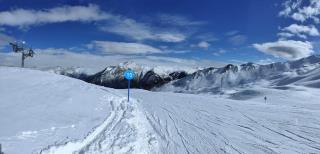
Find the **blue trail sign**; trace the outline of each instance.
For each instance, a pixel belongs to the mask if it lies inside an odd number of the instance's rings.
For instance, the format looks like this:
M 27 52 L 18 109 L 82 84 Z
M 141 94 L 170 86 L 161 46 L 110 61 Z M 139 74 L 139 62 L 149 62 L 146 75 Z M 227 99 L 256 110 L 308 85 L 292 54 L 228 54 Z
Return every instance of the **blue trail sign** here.
M 133 80 L 135 76 L 135 73 L 130 69 L 129 69 L 125 71 L 124 74 L 124 78 L 128 80 L 128 101 L 129 103 L 130 91 L 130 86 L 131 80 Z

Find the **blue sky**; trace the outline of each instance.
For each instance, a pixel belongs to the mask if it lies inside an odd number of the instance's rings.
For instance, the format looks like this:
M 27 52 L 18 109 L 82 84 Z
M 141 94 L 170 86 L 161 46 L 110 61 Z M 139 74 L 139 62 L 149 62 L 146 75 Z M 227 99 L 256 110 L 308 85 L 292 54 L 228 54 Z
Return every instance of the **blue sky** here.
M 143 55 L 212 60 L 225 62 L 264 61 L 293 60 L 317 53 L 319 34 L 318 30 L 319 26 L 317 19 L 320 13 L 320 3 L 315 0 L 302 1 L 298 0 L 206 0 L 199 1 L 189 0 L 162 0 L 158 1 L 142 0 L 114 0 L 98 1 L 76 0 L 58 0 L 54 1 L 44 0 L 31 0 L 27 1 L 21 0 L 0 0 L 0 48 L 4 51 L 10 50 L 6 45 L 8 41 L 23 40 L 34 48 L 39 50 L 52 49 L 75 52 L 87 52 L 99 55 L 124 55 L 128 56 Z M 313 14 L 306 12 L 304 8 L 314 9 Z

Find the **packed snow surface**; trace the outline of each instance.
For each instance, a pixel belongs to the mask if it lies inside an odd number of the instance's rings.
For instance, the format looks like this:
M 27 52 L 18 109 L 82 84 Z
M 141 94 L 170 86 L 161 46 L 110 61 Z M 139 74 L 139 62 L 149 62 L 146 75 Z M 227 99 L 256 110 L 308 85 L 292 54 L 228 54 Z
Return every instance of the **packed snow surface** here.
M 0 67 L 0 110 L 1 114 L 0 121 L 0 142 L 5 153 L 15 154 L 36 153 L 158 153 L 253 153 L 320 153 L 320 116 L 319 89 L 290 85 L 283 87 L 271 88 L 260 86 L 247 87 L 240 90 L 234 89 L 231 95 L 223 95 L 185 94 L 166 92 L 153 92 L 141 90 L 132 90 L 130 102 L 126 102 L 126 90 L 116 90 L 97 86 L 73 79 L 51 73 L 17 68 Z M 255 95 L 245 99 L 240 99 L 251 94 Z M 265 102 L 263 98 L 265 95 L 269 99 Z M 236 101 L 229 97 L 236 97 Z
M 6 154 L 51 153 L 59 153 L 64 154 L 76 152 L 95 153 L 124 153 L 128 152 L 137 153 L 152 153 L 152 151 L 158 151 L 156 139 L 148 122 L 144 115 L 137 108 L 137 103 L 128 104 L 125 97 L 118 95 L 114 92 L 109 92 L 108 89 L 90 84 L 74 79 L 52 73 L 16 68 L 0 67 L 0 111 L 2 116 L 0 116 L 0 142 Z

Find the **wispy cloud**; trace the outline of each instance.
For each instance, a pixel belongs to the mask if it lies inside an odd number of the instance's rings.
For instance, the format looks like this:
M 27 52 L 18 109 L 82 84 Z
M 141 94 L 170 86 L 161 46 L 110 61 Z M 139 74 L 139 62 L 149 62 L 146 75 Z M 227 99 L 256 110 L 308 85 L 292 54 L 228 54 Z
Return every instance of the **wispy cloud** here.
M 87 6 L 64 6 L 47 9 L 38 10 L 28 9 L 22 9 L 20 8 L 7 11 L 0 12 L 0 25 L 6 26 L 25 27 L 36 25 L 46 24 L 51 23 L 57 23 L 75 21 L 83 22 L 98 21 L 102 21 L 106 23 L 102 26 L 99 26 L 101 30 L 112 33 L 131 38 L 138 41 L 145 40 L 153 40 L 167 42 L 180 42 L 185 40 L 187 36 L 184 34 L 175 30 L 165 29 L 161 29 L 150 25 L 146 23 L 138 22 L 136 20 L 122 16 L 108 13 L 102 11 L 98 5 L 90 4 Z M 182 17 L 180 17 L 176 24 L 181 24 L 185 23 L 190 22 L 189 24 L 196 24 L 197 22 L 193 23 Z
M 133 19 L 122 16 L 112 16 L 106 23 L 106 24 L 100 27 L 101 30 L 107 32 L 116 34 L 140 41 L 143 40 L 151 40 L 167 42 L 180 42 L 184 41 L 187 37 L 184 33 L 174 30 L 157 28 L 146 23 L 139 22 Z
M 232 36 L 238 34 L 240 32 L 237 30 L 231 30 L 233 31 L 226 32 L 225 35 L 228 36 Z
M 91 4 L 87 6 L 67 6 L 57 7 L 49 9 L 38 10 L 26 9 L 15 9 L 13 10 L 0 12 L 0 25 L 11 26 L 17 26 L 21 27 L 42 24 L 51 23 L 55 23 L 71 21 L 76 21 L 85 22 L 103 20 L 107 19 L 108 15 L 102 11 L 101 12 L 100 8 L 96 5 Z
M 202 41 L 210 42 L 214 42 L 219 40 L 219 38 L 217 38 L 214 34 L 208 33 L 205 33 L 201 34 L 195 35 L 195 39 Z
M 295 35 L 291 33 L 287 32 L 280 32 L 277 34 L 280 38 L 280 40 L 286 40 L 288 38 L 294 37 Z
M 219 56 L 226 53 L 228 51 L 224 49 L 220 49 L 214 52 L 213 53 L 214 56 Z
M 244 44 L 247 40 L 248 39 L 247 36 L 239 34 L 240 35 L 235 35 L 230 37 L 228 40 L 231 44 L 236 45 L 240 45 Z
M 209 43 L 205 41 L 202 41 L 198 43 L 197 46 L 204 49 L 208 49 L 210 46 L 210 44 Z
M 197 21 L 191 20 L 183 16 L 177 15 L 163 14 L 159 14 L 158 17 L 158 19 L 161 23 L 170 25 L 179 26 L 196 26 L 205 25 L 206 23 L 207 22 L 201 21 Z
M 318 0 L 309 0 L 305 1 L 299 0 L 288 0 L 283 4 L 284 8 L 279 14 L 281 16 L 288 17 L 300 22 L 304 22 L 310 19 L 317 23 L 319 23 L 320 7 L 320 1 Z M 303 4 L 307 4 L 308 5 L 303 5 Z M 306 3 L 301 3 L 304 2 Z
M 295 24 L 293 24 L 289 26 L 282 29 L 282 31 L 283 31 L 288 35 L 281 34 L 281 36 L 289 36 L 291 37 L 295 35 L 301 38 L 302 38 L 306 39 L 308 35 L 309 36 L 319 36 L 320 34 L 317 28 L 313 25 L 307 26 Z M 291 34 L 293 35 L 290 35 Z
M 120 42 L 102 41 L 93 41 L 90 45 L 89 43 L 89 47 L 94 48 L 104 53 L 111 54 L 145 54 L 162 53 L 162 51 L 160 49 L 153 47 L 149 45 L 138 43 L 132 43 Z

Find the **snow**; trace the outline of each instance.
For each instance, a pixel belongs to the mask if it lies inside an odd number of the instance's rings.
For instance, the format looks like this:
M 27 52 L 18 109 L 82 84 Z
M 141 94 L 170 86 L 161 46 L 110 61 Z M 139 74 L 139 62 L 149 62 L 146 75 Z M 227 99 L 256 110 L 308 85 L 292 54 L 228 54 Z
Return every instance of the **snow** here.
M 249 100 L 243 101 L 238 101 L 227 99 L 223 97 L 211 95 L 205 95 L 183 94 L 163 92 L 157 92 L 151 93 L 147 91 L 139 90 L 133 90 L 132 94 L 139 102 L 143 107 L 148 120 L 156 132 L 160 147 L 160 153 L 288 153 L 292 154 L 297 153 L 320 153 L 320 106 L 318 93 L 320 92 L 318 89 L 295 87 L 300 88 L 289 92 L 284 90 L 268 89 L 254 89 L 268 96 L 268 101 L 265 103 L 262 96 Z
M 78 80 L 63 76 L 50 73 L 27 69 L 4 67 L 0 67 L 0 109 L 1 113 L 0 122 L 0 142 L 5 153 L 15 154 L 36 153 L 62 153 L 79 150 L 83 151 L 87 148 L 95 154 L 95 147 L 101 144 L 93 141 L 104 142 L 106 147 L 102 148 L 118 152 L 119 153 L 130 150 L 135 152 L 142 151 L 149 153 L 149 151 L 156 150 L 156 141 L 148 143 L 149 141 L 154 140 L 152 133 L 148 131 L 148 124 L 135 105 L 127 105 L 126 98 L 110 92 L 105 88 L 89 84 Z
M 82 153 L 126 153 L 130 152 L 132 153 L 147 154 L 156 152 L 158 148 L 157 142 L 154 135 L 150 132 L 151 128 L 148 124 L 144 116 L 141 112 L 136 109 L 137 107 L 136 102 L 127 103 L 125 99 L 116 98 L 111 102 L 112 111 L 110 116 L 100 125 L 92 132 L 82 140 L 74 142 L 69 142 L 63 145 L 56 145 L 43 150 L 41 153 L 63 154 L 68 153 L 75 153 L 73 152 Z
M 166 92 L 152 92 L 143 90 L 133 89 L 130 102 L 126 102 L 126 90 L 117 90 L 93 85 L 74 79 L 50 73 L 26 69 L 4 67 L 0 67 L 0 110 L 2 115 L 0 119 L 0 142 L 5 153 L 15 154 L 26 153 L 52 153 L 56 154 L 75 153 L 191 153 L 292 153 L 320 153 L 320 116 L 319 89 L 306 87 L 300 85 L 270 86 L 268 81 L 261 81 L 255 85 L 225 90 L 224 95 L 194 94 L 189 94 Z M 268 96 L 267 102 L 263 101 L 264 96 Z

